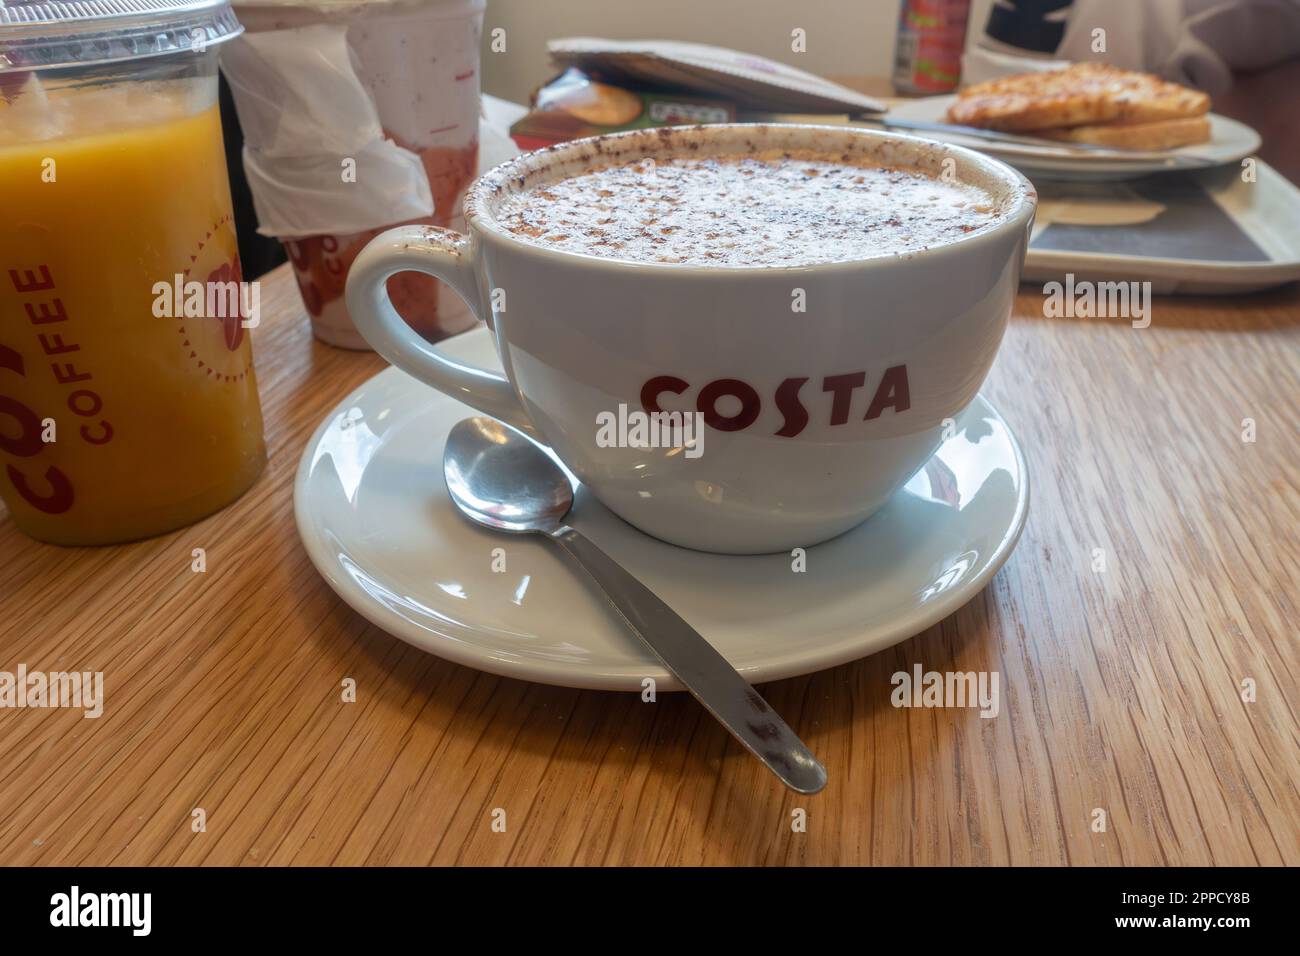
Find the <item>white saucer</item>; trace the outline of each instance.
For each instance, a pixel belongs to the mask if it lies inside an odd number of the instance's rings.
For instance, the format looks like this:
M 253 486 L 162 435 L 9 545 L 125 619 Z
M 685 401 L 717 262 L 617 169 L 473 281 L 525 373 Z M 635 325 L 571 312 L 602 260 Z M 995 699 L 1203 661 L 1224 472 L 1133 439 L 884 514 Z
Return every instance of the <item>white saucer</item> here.
M 446 433 L 472 410 L 390 367 L 347 397 L 318 428 L 304 452 L 295 482 L 295 513 L 299 533 L 312 561 L 334 590 L 368 620 L 410 644 L 463 665 L 511 677 L 565 686 L 640 691 L 645 677 L 655 678 L 659 690 L 679 689 L 675 681 L 624 629 L 559 550 L 538 537 L 497 534 L 473 525 L 458 512 L 446 494 L 441 461 Z M 791 555 L 719 556 L 677 548 L 637 532 L 582 491 L 569 521 L 667 601 L 753 683 L 808 673 L 866 656 L 916 634 L 952 613 L 981 590 L 1015 547 L 1028 507 L 1028 479 L 1022 453 L 1002 417 L 980 396 L 957 420 L 955 434 L 894 500 L 860 527 L 806 551 L 806 571 L 794 572 Z M 500 368 L 489 333 L 482 327 L 443 344 L 452 355 L 488 367 Z M 493 551 L 503 548 L 506 571 L 493 571 Z
M 1171 170 L 1167 163 L 1152 158 L 1129 159 L 1087 154 L 1048 144 L 1042 146 L 999 142 L 968 136 L 955 131 L 950 134 L 926 133 L 918 134 L 973 148 L 1009 163 L 1031 178 L 1036 175 L 1048 178 L 1102 181 L 1124 180 Z M 1210 123 L 1210 141 L 1162 151 L 1168 157 L 1195 156 L 1220 164 L 1236 163 L 1255 152 L 1261 144 L 1260 135 L 1253 128 L 1230 118 L 1211 113 L 1207 116 Z M 955 94 L 911 99 L 892 108 L 887 117 L 916 122 L 944 123 L 948 107 L 956 100 Z

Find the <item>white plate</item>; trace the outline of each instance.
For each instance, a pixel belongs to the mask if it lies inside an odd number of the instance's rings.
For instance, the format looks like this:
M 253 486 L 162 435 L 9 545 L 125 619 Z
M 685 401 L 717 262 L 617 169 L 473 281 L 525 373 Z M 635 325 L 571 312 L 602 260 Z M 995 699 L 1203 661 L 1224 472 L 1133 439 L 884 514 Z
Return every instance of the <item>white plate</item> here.
M 1121 180 L 1171 170 L 1168 166 L 1155 159 L 1132 160 L 1085 154 L 1050 145 L 1042 146 L 995 142 L 954 132 L 942 134 L 929 132 L 916 134 L 974 148 L 1011 164 L 1032 178 L 1036 175 L 1051 178 L 1101 180 Z M 1259 134 L 1252 128 L 1233 119 L 1210 113 L 1211 139 L 1207 142 L 1163 151 L 1166 156 L 1197 156 L 1222 164 L 1236 163 L 1255 152 L 1262 143 Z M 916 122 L 944 123 L 948 106 L 957 98 L 954 94 L 905 101 L 893 107 L 886 117 Z
M 623 628 L 558 550 L 538 537 L 499 535 L 474 525 L 458 513 L 445 492 L 441 461 L 446 433 L 471 410 L 390 367 L 350 395 L 323 421 L 304 451 L 295 482 L 295 515 L 303 544 L 318 570 L 347 603 L 384 631 L 440 657 L 496 674 L 563 686 L 636 691 L 649 676 L 661 691 L 679 689 L 675 681 Z M 721 556 L 681 549 L 642 535 L 582 491 L 569 521 L 667 601 L 751 681 L 756 683 L 824 669 L 891 646 L 947 617 L 981 590 L 1010 554 L 1023 527 L 1028 505 L 1028 482 L 1023 455 L 1003 419 L 979 397 L 957 420 L 954 436 L 890 504 L 855 530 L 806 551 L 806 571 L 794 572 L 791 555 Z M 480 328 L 444 344 L 454 356 L 488 367 L 500 368 L 488 331 Z M 505 561 L 505 571 L 493 571 L 495 548 Z

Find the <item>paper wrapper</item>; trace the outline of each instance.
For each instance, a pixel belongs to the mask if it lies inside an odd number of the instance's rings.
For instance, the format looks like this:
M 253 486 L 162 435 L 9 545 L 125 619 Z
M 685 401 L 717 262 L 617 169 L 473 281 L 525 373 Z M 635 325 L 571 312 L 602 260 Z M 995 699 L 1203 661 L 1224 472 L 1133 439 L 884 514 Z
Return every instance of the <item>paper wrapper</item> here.
M 239 5 L 239 14 L 249 31 L 223 49 L 222 67 L 231 86 L 245 139 L 243 159 L 262 233 L 284 241 L 316 336 L 338 346 L 366 348 L 345 309 L 344 292 L 348 268 L 365 244 L 388 227 L 411 223 L 463 229 L 462 196 L 479 169 L 479 48 L 483 0 L 425 0 L 418 2 L 262 3 Z M 435 341 L 474 323 L 452 291 L 430 276 L 404 272 L 390 279 L 388 288 L 399 314 L 425 337 Z
M 230 43 L 222 54 L 222 66 L 232 90 L 245 140 L 243 160 L 262 234 L 285 239 L 328 233 L 354 233 L 380 224 L 432 216 L 435 206 L 421 156 L 387 138 L 376 105 L 352 65 L 345 24 L 323 24 L 295 29 L 246 34 Z

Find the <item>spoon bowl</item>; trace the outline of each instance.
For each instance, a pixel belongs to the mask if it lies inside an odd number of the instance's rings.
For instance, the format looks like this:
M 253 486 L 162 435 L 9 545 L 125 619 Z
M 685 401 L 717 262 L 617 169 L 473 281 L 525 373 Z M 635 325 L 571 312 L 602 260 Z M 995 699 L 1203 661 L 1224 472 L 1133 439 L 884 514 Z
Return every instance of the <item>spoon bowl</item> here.
M 476 522 L 496 530 L 519 533 L 537 532 L 548 533 L 559 527 L 574 502 L 574 488 L 568 476 L 544 451 L 517 431 L 493 419 L 473 416 L 457 423 L 448 434 L 444 456 L 444 473 L 449 494 L 463 513 Z

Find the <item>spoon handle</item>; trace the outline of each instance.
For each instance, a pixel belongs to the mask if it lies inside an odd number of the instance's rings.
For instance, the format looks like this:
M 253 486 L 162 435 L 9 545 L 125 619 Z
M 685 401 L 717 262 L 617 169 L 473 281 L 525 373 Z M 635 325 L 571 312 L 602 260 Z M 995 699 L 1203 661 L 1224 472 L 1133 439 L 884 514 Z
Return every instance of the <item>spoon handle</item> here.
M 564 525 L 550 535 L 591 577 L 629 627 L 710 713 L 789 787 L 801 793 L 816 793 L 826 785 L 826 770 L 806 746 L 766 702 L 702 636 L 650 590 L 584 536 Z

